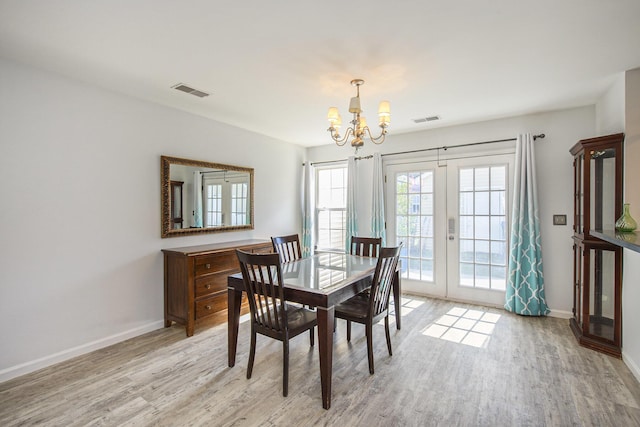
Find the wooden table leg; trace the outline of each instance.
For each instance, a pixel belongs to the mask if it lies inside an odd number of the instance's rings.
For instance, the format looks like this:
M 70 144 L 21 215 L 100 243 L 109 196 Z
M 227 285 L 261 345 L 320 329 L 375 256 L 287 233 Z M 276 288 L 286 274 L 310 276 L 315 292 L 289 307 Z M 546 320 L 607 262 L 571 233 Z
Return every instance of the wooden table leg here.
M 319 356 L 322 394 L 322 403 L 324 409 L 329 409 L 331 405 L 332 362 L 333 338 L 334 312 L 334 307 L 327 308 L 317 307 L 316 312 L 317 316 Z
M 239 291 L 234 288 L 229 287 L 228 290 L 228 366 L 232 368 L 235 364 L 240 316 L 242 297 L 242 291 Z
M 400 271 L 396 269 L 393 285 L 394 302 L 395 310 L 396 322 L 396 326 L 397 330 L 401 330 L 401 286 Z

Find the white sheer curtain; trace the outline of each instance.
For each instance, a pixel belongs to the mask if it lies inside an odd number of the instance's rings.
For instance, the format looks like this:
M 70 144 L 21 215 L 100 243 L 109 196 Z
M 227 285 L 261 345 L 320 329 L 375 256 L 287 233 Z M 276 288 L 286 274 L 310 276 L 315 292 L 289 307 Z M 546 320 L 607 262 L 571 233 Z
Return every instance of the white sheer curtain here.
M 382 237 L 382 246 L 386 246 L 385 212 L 384 207 L 384 177 L 382 163 L 382 158 L 379 152 L 373 155 L 373 162 L 372 203 L 371 232 L 372 237 Z
M 192 227 L 199 228 L 203 228 L 202 205 L 202 174 L 198 171 L 194 171 L 193 175 L 194 177 L 193 200 L 193 210 Z
M 356 178 L 357 174 L 356 161 L 354 156 L 350 156 L 348 159 L 347 170 L 347 194 L 346 213 L 345 236 L 345 252 L 350 254 L 351 237 L 357 235 L 357 223 L 356 200 L 356 190 L 357 192 Z
M 302 257 L 308 257 L 313 255 L 314 245 L 314 221 L 315 189 L 315 174 L 314 167 L 307 161 L 303 167 L 302 206 Z
M 523 134 L 518 136 L 516 143 L 516 157 L 511 229 L 510 238 L 510 250 L 508 280 L 505 298 L 505 309 L 512 312 L 523 315 L 536 316 L 545 315 L 549 313 L 545 298 L 544 285 L 537 191 L 534 146 L 532 134 Z

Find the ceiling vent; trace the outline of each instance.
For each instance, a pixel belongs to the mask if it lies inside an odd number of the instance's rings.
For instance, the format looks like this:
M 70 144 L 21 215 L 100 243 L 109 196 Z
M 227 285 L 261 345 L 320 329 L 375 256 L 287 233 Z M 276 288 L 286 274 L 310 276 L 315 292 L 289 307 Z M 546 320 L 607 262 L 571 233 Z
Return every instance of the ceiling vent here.
M 427 122 L 436 121 L 440 119 L 440 117 L 436 115 L 437 116 L 431 116 L 422 118 L 414 119 L 413 121 L 416 123 L 423 123 Z
M 173 86 L 171 87 L 173 88 L 180 91 L 196 96 L 202 98 L 208 96 L 210 94 L 193 88 L 184 84 L 180 83 Z

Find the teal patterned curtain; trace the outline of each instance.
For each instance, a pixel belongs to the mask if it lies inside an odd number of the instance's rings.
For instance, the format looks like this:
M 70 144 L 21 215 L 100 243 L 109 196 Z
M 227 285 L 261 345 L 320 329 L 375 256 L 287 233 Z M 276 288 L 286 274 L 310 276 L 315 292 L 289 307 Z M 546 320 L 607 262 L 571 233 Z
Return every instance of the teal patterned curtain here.
M 518 135 L 516 143 L 516 156 L 514 190 L 510 239 L 510 251 L 508 279 L 506 294 L 505 309 L 521 315 L 538 316 L 545 315 L 549 313 L 545 298 L 539 219 L 533 139 L 531 134 Z
M 386 246 L 385 212 L 384 207 L 384 177 L 382 165 L 382 158 L 379 152 L 373 155 L 373 181 L 372 206 L 371 229 L 371 237 L 382 237 L 382 247 Z
M 357 173 L 356 168 L 355 157 L 351 155 L 348 159 L 347 172 L 347 194 L 346 213 L 345 236 L 345 253 L 350 254 L 351 236 L 357 236 L 357 224 L 356 201 L 356 192 L 357 188 L 356 183 L 356 177 Z
M 313 255 L 314 244 L 313 240 L 314 232 L 313 233 L 314 226 L 313 222 L 314 214 L 314 207 L 315 197 L 314 193 L 315 187 L 314 181 L 315 175 L 314 169 L 310 162 L 307 161 L 303 167 L 302 206 L 302 235 L 301 248 L 303 257 L 308 257 Z

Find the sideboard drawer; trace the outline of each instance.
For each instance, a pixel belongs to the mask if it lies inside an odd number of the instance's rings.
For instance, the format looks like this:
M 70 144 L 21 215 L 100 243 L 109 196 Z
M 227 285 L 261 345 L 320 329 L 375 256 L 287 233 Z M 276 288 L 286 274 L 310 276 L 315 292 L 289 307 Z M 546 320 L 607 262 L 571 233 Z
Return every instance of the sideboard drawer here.
M 228 273 L 219 273 L 201 277 L 195 279 L 195 298 L 206 296 L 206 295 L 220 292 L 226 290 L 227 286 L 227 281 Z
M 212 297 L 196 301 L 196 319 L 200 319 L 207 316 L 211 315 L 222 310 L 227 309 L 227 296 L 226 292 L 222 292 Z
M 240 269 L 235 251 L 216 254 L 196 257 L 195 262 L 195 273 L 196 277 L 212 273 L 224 271 L 232 271 Z
M 273 247 L 271 246 L 267 246 L 263 247 L 259 247 L 252 250 L 252 253 L 259 253 L 264 254 L 269 253 L 273 253 Z M 239 269 L 239 264 L 238 267 Z

